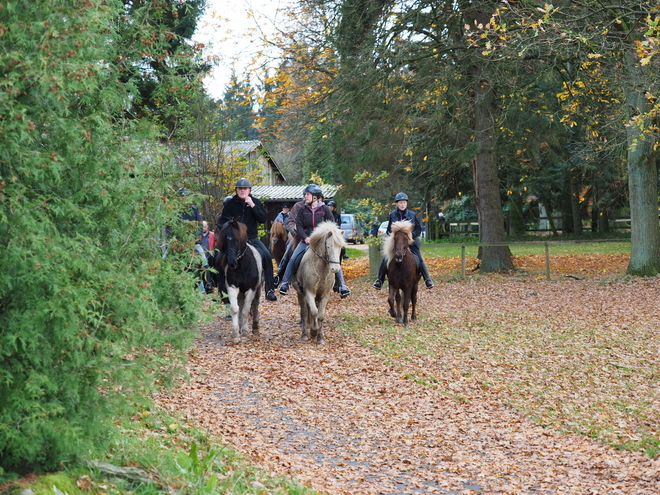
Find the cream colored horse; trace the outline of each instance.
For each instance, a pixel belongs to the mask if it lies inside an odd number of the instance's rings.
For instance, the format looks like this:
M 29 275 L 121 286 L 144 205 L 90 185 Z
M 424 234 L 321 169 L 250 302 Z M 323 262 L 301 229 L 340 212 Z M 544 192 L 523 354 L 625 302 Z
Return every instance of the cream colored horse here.
M 309 247 L 303 256 L 292 283 L 298 294 L 298 300 L 301 312 L 301 319 L 302 331 L 301 340 L 307 340 L 316 338 L 317 343 L 324 343 L 323 324 L 325 317 L 325 309 L 334 284 L 334 275 L 340 268 L 341 249 L 346 246 L 343 233 L 334 222 L 327 221 L 318 225 L 311 234 Z

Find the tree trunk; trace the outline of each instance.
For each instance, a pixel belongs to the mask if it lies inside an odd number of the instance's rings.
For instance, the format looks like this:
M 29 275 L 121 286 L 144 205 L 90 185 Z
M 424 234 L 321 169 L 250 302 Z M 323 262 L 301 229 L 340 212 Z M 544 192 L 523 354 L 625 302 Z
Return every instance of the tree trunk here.
M 579 198 L 579 183 L 576 177 L 571 176 L 570 187 L 570 193 L 571 207 L 573 222 L 573 228 L 572 232 L 576 234 L 583 234 L 582 221 L 582 217 Z
M 626 272 L 633 275 L 656 276 L 660 267 L 660 230 L 658 218 L 658 176 L 656 164 L 657 154 L 653 149 L 655 141 L 650 133 L 644 134 L 637 122 L 626 127 L 629 148 L 627 158 L 629 181 L 629 196 L 631 215 L 631 258 Z M 626 61 L 633 84 L 628 88 L 626 98 L 631 113 L 630 118 L 647 113 L 651 109 L 650 104 L 644 93 L 647 70 L 639 64 L 634 48 L 628 48 L 626 55 Z M 644 122 L 645 129 L 649 122 Z
M 506 241 L 499 183 L 498 170 L 494 152 L 494 130 L 495 120 L 493 115 L 494 105 L 494 99 L 493 90 L 482 66 L 473 66 L 471 72 L 474 82 L 474 139 L 478 150 L 474 160 L 473 169 L 479 225 L 479 235 L 481 243 L 498 243 Z M 508 271 L 515 269 L 511 260 L 511 253 L 508 246 L 485 246 L 482 250 L 480 272 Z

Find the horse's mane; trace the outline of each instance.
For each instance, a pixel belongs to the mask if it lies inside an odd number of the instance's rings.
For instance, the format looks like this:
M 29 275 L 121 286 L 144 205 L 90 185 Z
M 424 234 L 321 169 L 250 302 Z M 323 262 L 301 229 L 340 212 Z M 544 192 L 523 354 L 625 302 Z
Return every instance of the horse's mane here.
M 413 244 L 413 239 L 412 232 L 415 226 L 410 221 L 404 220 L 402 221 L 398 221 L 391 224 L 391 234 L 385 238 L 382 248 L 382 254 L 386 257 L 389 262 L 394 256 L 394 238 L 396 233 L 401 231 L 408 236 L 408 244 Z
M 222 225 L 219 234 L 220 249 L 224 251 L 224 241 L 227 235 L 227 231 L 232 228 L 234 237 L 238 240 L 240 244 L 247 242 L 247 226 L 243 223 L 239 222 L 233 219 Z
M 328 233 L 331 233 L 335 243 L 344 246 L 345 242 L 343 232 L 338 228 L 336 223 L 332 221 L 324 221 L 316 227 L 310 236 L 310 246 L 314 249 L 318 248 L 320 243 L 327 237 Z
M 279 222 L 274 222 L 271 227 L 270 232 L 272 234 L 274 234 L 278 236 L 278 237 L 282 237 L 286 238 L 287 234 L 286 230 L 283 223 Z

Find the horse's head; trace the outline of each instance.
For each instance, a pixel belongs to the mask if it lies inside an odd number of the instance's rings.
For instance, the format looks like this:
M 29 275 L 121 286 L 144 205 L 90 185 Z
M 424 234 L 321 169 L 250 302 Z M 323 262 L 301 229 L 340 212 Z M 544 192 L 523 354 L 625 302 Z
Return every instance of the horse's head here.
M 391 236 L 386 239 L 384 249 L 386 256 L 391 260 L 398 262 L 402 262 L 409 250 L 409 246 L 413 243 L 412 231 L 415 225 L 408 221 L 400 221 L 392 224 L 391 227 Z
M 343 233 L 334 222 L 326 221 L 317 226 L 310 237 L 310 247 L 318 257 L 324 260 L 329 266 L 331 272 L 335 273 L 339 271 L 340 267 L 341 250 L 346 244 Z
M 247 248 L 247 229 L 246 225 L 233 219 L 222 225 L 219 235 L 219 240 L 220 250 L 226 255 L 226 263 L 229 268 L 235 269 Z
M 274 222 L 271 227 L 270 231 L 270 235 L 271 243 L 273 244 L 280 241 L 285 242 L 286 241 L 287 233 L 283 223 L 279 222 Z

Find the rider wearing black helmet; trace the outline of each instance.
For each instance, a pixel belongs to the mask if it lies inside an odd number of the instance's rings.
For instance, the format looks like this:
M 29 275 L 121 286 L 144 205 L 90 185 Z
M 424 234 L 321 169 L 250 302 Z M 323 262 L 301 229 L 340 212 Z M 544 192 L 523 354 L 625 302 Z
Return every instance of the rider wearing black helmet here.
M 296 231 L 299 242 L 292 254 L 284 272 L 284 276 L 280 288 L 280 293 L 284 295 L 288 294 L 289 284 L 293 274 L 296 258 L 302 255 L 309 243 L 309 238 L 316 225 L 324 221 L 334 221 L 334 217 L 329 207 L 322 202 L 323 194 L 321 188 L 315 184 L 310 184 L 304 188 L 304 200 L 295 204 L 294 208 L 300 203 L 301 205 L 298 210 L 295 218 L 296 226 Z M 335 275 L 335 282 L 342 299 L 351 294 L 350 290 L 346 285 L 343 278 L 341 267 Z
M 390 213 L 386 233 L 387 235 L 391 234 L 391 226 L 394 222 L 406 220 L 411 222 L 414 225 L 412 233 L 414 242 L 410 246 L 410 250 L 419 260 L 419 267 L 427 289 L 433 288 L 434 284 L 430 277 L 428 270 L 420 251 L 420 241 L 419 237 L 422 231 L 421 225 L 415 213 L 407 208 L 408 202 L 408 197 L 404 192 L 400 192 L 395 197 L 397 208 Z M 373 285 L 377 290 L 381 290 L 387 269 L 387 263 L 385 257 L 380 264 L 378 276 Z
M 337 208 L 336 202 L 333 200 L 329 200 L 326 204 L 330 209 L 333 215 L 335 222 L 338 226 L 339 227 L 341 227 L 341 216 L 336 210 L 336 206 Z
M 323 194 L 321 188 L 314 184 L 310 184 L 303 189 L 303 199 L 295 203 L 291 209 L 285 225 L 286 230 L 297 240 L 296 235 L 296 221 L 298 213 L 305 203 L 304 195 L 310 190 L 310 186 L 315 186 L 314 192 L 320 195 L 320 200 L 323 200 Z M 280 279 L 282 279 L 289 261 L 298 242 L 287 242 L 287 247 L 282 259 L 278 266 L 278 271 L 275 286 L 279 285 Z
M 236 182 L 235 187 L 236 194 L 224 203 L 223 209 L 216 221 L 217 228 L 221 228 L 224 223 L 233 219 L 245 224 L 247 228 L 248 242 L 260 252 L 265 278 L 266 300 L 271 301 L 276 301 L 272 262 L 270 252 L 258 237 L 258 225 L 266 222 L 267 218 L 266 210 L 260 200 L 251 195 L 252 185 L 248 179 L 242 178 Z M 224 286 L 223 273 L 218 273 L 218 285 L 219 289 Z

